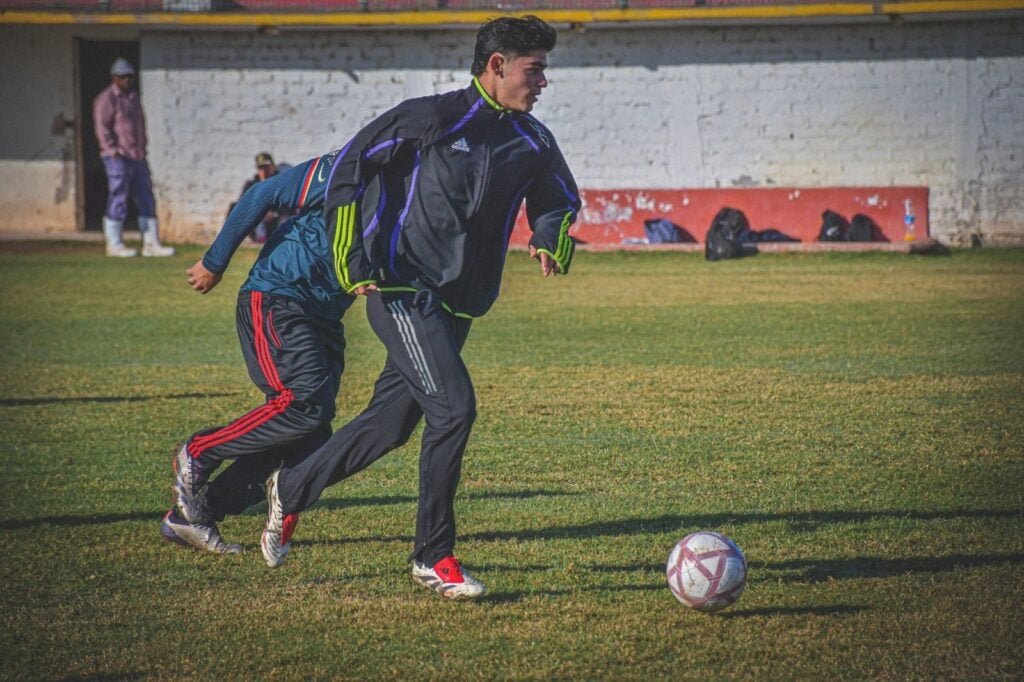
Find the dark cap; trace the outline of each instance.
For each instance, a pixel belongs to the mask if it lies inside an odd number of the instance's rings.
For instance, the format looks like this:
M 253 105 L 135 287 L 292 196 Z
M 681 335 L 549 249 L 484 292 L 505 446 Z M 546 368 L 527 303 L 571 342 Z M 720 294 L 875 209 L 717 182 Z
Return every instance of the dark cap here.
M 257 167 L 264 166 L 271 166 L 276 165 L 272 157 L 268 152 L 262 152 L 257 154 L 255 158 L 255 163 Z

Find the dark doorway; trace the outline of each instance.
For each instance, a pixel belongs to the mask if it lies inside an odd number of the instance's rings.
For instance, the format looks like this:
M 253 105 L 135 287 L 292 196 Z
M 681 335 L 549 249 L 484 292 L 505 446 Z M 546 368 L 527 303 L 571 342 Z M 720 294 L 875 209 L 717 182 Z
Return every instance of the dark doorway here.
M 78 225 L 81 230 L 101 230 L 107 199 L 107 185 L 105 171 L 99 155 L 99 147 L 95 134 L 92 108 L 94 99 L 110 82 L 110 67 L 117 57 L 124 57 L 139 70 L 139 41 L 105 41 L 80 39 L 76 41 L 77 91 L 78 109 L 76 137 L 79 156 L 77 160 L 78 176 Z M 137 229 L 137 208 L 129 201 L 129 215 L 125 225 L 126 229 Z M 141 78 L 136 78 L 137 86 L 141 95 L 142 89 Z

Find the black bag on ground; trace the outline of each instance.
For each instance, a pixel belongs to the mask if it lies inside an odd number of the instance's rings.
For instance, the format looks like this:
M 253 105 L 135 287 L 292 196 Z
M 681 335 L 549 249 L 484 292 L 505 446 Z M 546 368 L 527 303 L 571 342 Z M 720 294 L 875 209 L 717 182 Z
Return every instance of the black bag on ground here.
M 774 228 L 767 228 L 767 229 L 755 232 L 758 236 L 758 241 L 763 243 L 776 242 L 785 242 L 783 243 L 799 242 L 800 240 L 790 236 Z
M 741 211 L 726 206 L 720 210 L 713 220 L 705 241 L 705 254 L 706 260 L 711 261 L 742 257 L 744 253 L 741 238 L 744 233 L 749 231 L 749 224 L 745 216 Z
M 822 215 L 822 224 L 819 233 L 818 242 L 836 242 L 844 240 L 849 226 L 849 224 L 845 218 L 839 214 L 830 210 L 825 210 Z
M 879 233 L 880 229 L 874 221 L 869 217 L 863 214 L 856 214 L 852 219 L 845 239 L 850 242 L 868 242 L 875 241 L 875 235 Z

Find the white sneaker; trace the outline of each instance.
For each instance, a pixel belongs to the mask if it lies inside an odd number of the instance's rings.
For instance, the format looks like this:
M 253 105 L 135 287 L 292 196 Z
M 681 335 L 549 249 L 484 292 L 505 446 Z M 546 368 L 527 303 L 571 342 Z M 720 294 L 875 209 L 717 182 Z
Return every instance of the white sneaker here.
M 143 244 L 142 255 L 146 257 L 165 257 L 173 255 L 175 252 L 172 247 L 163 246 L 160 241 L 159 234 L 159 222 L 155 216 L 146 217 L 141 215 L 138 219 L 139 230 L 142 235 Z
M 210 472 L 203 468 L 197 460 L 192 457 L 187 448 L 187 444 L 183 444 L 176 454 L 172 462 L 174 477 L 172 509 L 177 511 L 184 520 L 190 523 L 194 523 L 201 519 L 206 506 L 205 495 L 206 483 Z
M 109 244 L 106 248 L 106 255 L 109 257 L 118 257 L 123 258 L 134 257 L 138 255 L 138 251 L 123 244 Z
M 161 534 L 169 541 L 182 546 L 189 546 L 214 553 L 241 553 L 245 550 L 241 544 L 229 543 L 224 540 L 215 524 L 191 524 L 180 517 L 171 509 L 165 516 L 161 525 Z
M 157 242 L 148 242 L 143 244 L 142 252 L 142 256 L 147 257 L 164 257 L 173 256 L 175 252 L 174 247 L 165 246 Z
M 283 564 L 290 549 L 291 539 L 296 525 L 299 519 L 299 513 L 284 514 L 278 493 L 277 485 L 279 470 L 273 473 L 266 481 L 266 498 L 268 506 L 268 517 L 262 534 L 260 543 L 263 556 L 268 566 L 274 568 Z
M 436 591 L 446 598 L 453 599 L 471 599 L 480 597 L 486 593 L 486 589 L 483 583 L 463 570 L 458 560 L 453 556 L 449 556 L 435 564 L 432 568 L 418 561 L 414 561 L 412 567 L 412 577 L 418 584 Z

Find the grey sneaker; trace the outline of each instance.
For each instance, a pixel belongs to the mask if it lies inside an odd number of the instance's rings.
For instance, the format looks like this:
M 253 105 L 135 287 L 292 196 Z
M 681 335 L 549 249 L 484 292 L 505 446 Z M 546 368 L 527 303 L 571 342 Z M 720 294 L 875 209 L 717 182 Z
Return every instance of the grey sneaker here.
M 280 470 L 273 473 L 266 481 L 266 498 L 268 506 L 268 518 L 261 536 L 261 550 L 267 564 L 271 567 L 277 567 L 283 564 L 290 549 L 291 539 L 296 525 L 299 519 L 299 513 L 284 514 L 278 493 L 277 483 Z
M 191 523 L 200 518 L 202 508 L 205 502 L 205 486 L 208 474 L 190 454 L 187 449 L 187 444 L 183 444 L 175 456 L 173 462 L 173 467 L 175 475 L 173 505 L 183 519 Z
M 161 534 L 169 541 L 182 546 L 190 546 L 198 549 L 215 553 L 244 553 L 244 548 L 241 544 L 229 543 L 224 540 L 215 524 L 202 525 L 189 523 L 177 515 L 172 508 L 165 516 L 161 526 Z
M 483 583 L 463 570 L 458 560 L 453 556 L 449 556 L 439 562 L 432 567 L 418 561 L 414 561 L 412 567 L 412 577 L 418 584 L 438 592 L 443 596 L 450 599 L 471 599 L 481 597 L 487 592 Z

